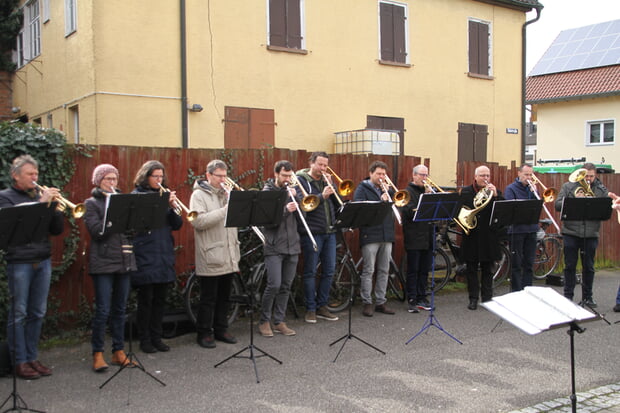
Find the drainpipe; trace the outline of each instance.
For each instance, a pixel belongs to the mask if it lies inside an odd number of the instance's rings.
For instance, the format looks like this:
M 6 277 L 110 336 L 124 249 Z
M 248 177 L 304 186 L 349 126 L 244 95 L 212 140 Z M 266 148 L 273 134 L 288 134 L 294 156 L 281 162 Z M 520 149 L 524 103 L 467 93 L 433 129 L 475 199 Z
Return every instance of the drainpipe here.
M 525 114 L 526 108 L 525 109 L 526 89 L 526 57 L 527 45 L 526 30 L 528 25 L 539 20 L 544 5 L 540 4 L 538 6 L 534 6 L 537 14 L 533 20 L 527 21 L 522 25 L 522 75 L 521 112 L 521 155 L 520 153 L 521 161 L 519 166 L 525 162 L 526 132 L 526 118 Z
M 180 31 L 181 77 L 181 110 L 182 132 L 182 148 L 184 149 L 188 148 L 188 112 L 187 108 L 188 104 L 187 91 L 187 72 L 186 27 L 186 4 L 185 0 L 180 0 Z

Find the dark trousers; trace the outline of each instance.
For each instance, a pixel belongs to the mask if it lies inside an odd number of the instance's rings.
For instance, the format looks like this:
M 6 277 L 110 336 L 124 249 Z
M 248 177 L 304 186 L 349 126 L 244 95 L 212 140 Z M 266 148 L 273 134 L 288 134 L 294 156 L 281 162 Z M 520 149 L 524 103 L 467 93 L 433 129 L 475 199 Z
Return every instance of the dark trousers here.
M 493 275 L 491 271 L 492 266 L 492 262 L 488 261 L 480 262 L 481 272 L 481 276 L 479 280 L 478 275 L 478 262 L 474 262 L 466 261 L 466 274 L 469 298 L 477 300 L 481 293 L 481 301 L 484 302 L 491 300 L 493 295 Z
M 197 317 L 197 332 L 199 337 L 215 334 L 222 334 L 226 332 L 228 328 L 228 319 L 229 302 L 233 273 L 216 276 L 199 276 L 200 280 L 200 300 Z
M 521 290 L 526 286 L 531 286 L 533 279 L 533 271 L 536 249 L 536 232 L 530 233 L 519 233 L 510 235 L 510 245 L 512 257 L 511 284 L 511 291 L 517 291 Z
M 593 286 L 594 274 L 594 261 L 597 245 L 598 247 L 598 238 L 581 238 L 568 235 L 563 235 L 564 247 L 564 260 L 565 264 L 564 275 L 564 297 L 572 299 L 574 295 L 574 291 L 576 283 L 576 268 L 579 255 L 581 256 L 582 268 L 582 299 L 591 299 Z
M 410 250 L 406 250 L 407 256 L 407 271 L 406 282 L 407 296 L 410 301 L 415 303 L 426 298 L 427 294 L 428 275 L 432 262 L 432 250 Z
M 161 341 L 162 333 L 162 326 L 167 294 L 169 287 L 169 283 L 160 283 L 156 284 L 149 284 L 138 286 L 137 291 L 137 309 L 136 322 L 138 331 L 138 335 L 140 342 L 148 343 L 146 342 L 155 343 Z

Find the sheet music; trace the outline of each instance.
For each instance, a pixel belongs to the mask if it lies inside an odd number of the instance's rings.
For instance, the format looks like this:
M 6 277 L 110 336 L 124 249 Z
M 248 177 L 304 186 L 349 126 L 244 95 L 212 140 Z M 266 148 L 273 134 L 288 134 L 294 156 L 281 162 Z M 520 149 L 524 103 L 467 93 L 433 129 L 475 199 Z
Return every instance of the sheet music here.
M 525 287 L 524 290 L 503 295 L 498 297 L 494 297 L 491 301 L 480 304 L 485 308 L 501 317 L 526 333 L 532 335 L 542 332 L 557 326 L 565 325 L 571 322 L 589 320 L 597 317 L 592 313 L 569 300 L 550 287 Z
M 106 225 L 107 218 L 110 200 L 110 199 L 112 195 L 107 195 L 109 196 L 106 196 L 104 213 L 104 217 L 102 227 L 101 234 L 105 233 Z

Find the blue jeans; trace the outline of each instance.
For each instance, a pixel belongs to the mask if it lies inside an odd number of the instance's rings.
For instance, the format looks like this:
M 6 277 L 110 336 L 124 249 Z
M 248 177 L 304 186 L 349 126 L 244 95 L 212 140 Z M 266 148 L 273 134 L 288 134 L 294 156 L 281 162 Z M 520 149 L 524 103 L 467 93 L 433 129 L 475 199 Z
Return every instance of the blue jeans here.
M 124 341 L 125 309 L 130 290 L 130 276 L 128 272 L 121 274 L 91 274 L 95 292 L 95 302 L 96 306 L 95 313 L 92 323 L 92 334 L 91 343 L 93 352 L 103 352 L 106 326 L 109 317 L 110 330 L 110 334 L 112 338 L 112 351 L 116 351 L 124 349 Z
M 16 364 L 38 360 L 38 344 L 44 317 L 46 310 L 51 277 L 51 260 L 47 259 L 35 264 L 7 264 L 7 273 L 9 293 L 13 298 L 9 310 L 7 326 L 7 334 L 9 347 L 14 355 Z
M 375 293 L 376 305 L 382 305 L 387 301 L 385 297 L 386 293 L 389 268 L 389 261 L 391 256 L 392 242 L 378 242 L 364 245 L 361 248 L 363 260 L 363 266 L 361 276 L 361 284 L 360 293 L 363 304 L 372 304 L 372 289 L 373 275 L 376 265 L 376 274 Z
M 302 235 L 300 241 L 304 259 L 303 277 L 304 293 L 306 304 L 306 311 L 316 311 L 316 309 L 327 305 L 330 291 L 332 278 L 335 271 L 336 255 L 336 233 L 326 234 L 313 235 L 317 244 L 318 252 L 314 251 L 312 243 L 308 235 Z M 321 273 L 319 277 L 318 288 L 318 292 L 316 286 L 316 268 L 320 257 L 321 263 Z
M 565 264 L 564 275 L 564 297 L 572 299 L 574 295 L 574 290 L 576 283 L 576 268 L 579 255 L 581 256 L 582 268 L 582 300 L 588 299 L 592 299 L 592 292 L 594 276 L 594 259 L 598 242 L 598 238 L 583 238 L 567 235 L 563 235 L 564 247 L 564 260 Z
M 518 233 L 510 235 L 510 244 L 512 256 L 511 285 L 511 291 L 517 291 L 522 290 L 526 286 L 531 286 L 533 279 L 533 269 L 536 251 L 536 232 L 530 233 Z
M 616 299 L 616 304 L 619 305 L 620 305 L 620 286 L 619 286 Z

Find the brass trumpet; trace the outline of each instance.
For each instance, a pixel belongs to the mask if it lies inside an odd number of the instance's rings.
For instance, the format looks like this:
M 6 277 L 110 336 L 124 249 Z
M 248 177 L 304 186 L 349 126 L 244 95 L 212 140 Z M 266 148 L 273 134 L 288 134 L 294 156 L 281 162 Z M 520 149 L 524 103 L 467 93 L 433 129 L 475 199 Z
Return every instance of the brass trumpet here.
M 303 195 L 301 202 L 301 209 L 306 212 L 312 211 L 318 207 L 320 203 L 320 200 L 318 196 L 313 194 L 310 196 L 300 183 L 296 175 L 293 174 L 290 180 L 291 186 L 295 187 L 299 187 Z
M 333 176 L 338 182 L 338 194 L 343 197 L 351 194 L 354 190 L 355 186 L 353 180 L 349 179 L 342 180 L 328 165 L 327 172 Z
M 576 188 L 574 192 L 574 197 L 595 197 L 595 195 L 591 188 L 590 184 L 584 179 L 587 173 L 587 169 L 581 168 L 572 172 L 568 178 L 569 182 L 576 182 L 580 184 L 580 187 Z
M 535 184 L 539 184 L 542 188 L 543 189 L 542 198 L 543 199 L 545 203 L 552 202 L 557 198 L 557 190 L 554 188 L 548 188 L 540 181 L 536 175 L 532 174 L 532 182 L 535 186 Z
M 72 214 L 75 219 L 78 219 L 82 217 L 86 211 L 86 207 L 83 203 L 76 204 L 72 203 L 61 195 L 58 195 L 55 199 L 58 203 L 57 209 L 60 211 L 65 211 L 67 207 L 72 210 Z M 37 190 L 41 192 L 45 190 L 50 189 L 46 186 L 39 185 L 36 181 L 32 181 Z
M 191 222 L 197 217 L 198 213 L 195 211 L 190 211 L 189 208 L 185 205 L 177 198 L 174 202 L 174 211 L 177 215 L 181 216 L 184 211 L 187 215 L 187 220 Z M 158 182 L 161 192 L 171 192 L 168 188 L 163 187 L 163 185 Z
M 397 188 L 391 180 L 387 174 L 385 177 L 385 181 L 389 187 L 391 187 L 395 192 L 393 199 L 394 204 L 398 207 L 404 207 L 409 203 L 410 199 L 410 193 L 406 190 L 398 190 Z

